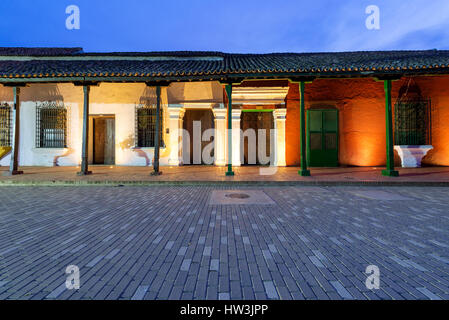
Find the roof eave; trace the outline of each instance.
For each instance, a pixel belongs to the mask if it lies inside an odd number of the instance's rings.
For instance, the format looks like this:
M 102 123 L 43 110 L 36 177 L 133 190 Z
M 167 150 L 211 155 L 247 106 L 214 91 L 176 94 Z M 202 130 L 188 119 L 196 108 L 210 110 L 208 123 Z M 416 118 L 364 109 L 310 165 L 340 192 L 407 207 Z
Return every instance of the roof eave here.
M 243 73 L 198 75 L 166 76 L 98 76 L 94 77 L 90 76 L 66 77 L 37 77 L 33 76 L 29 77 L 0 77 L 0 83 L 54 83 L 87 82 L 92 82 L 139 83 L 163 81 L 179 82 L 214 81 L 234 81 L 248 79 L 261 79 L 259 80 L 302 78 L 324 78 L 328 79 L 355 78 L 376 78 L 406 76 L 422 76 L 445 75 L 449 74 L 449 69 L 427 69 L 415 70 L 406 70 L 382 72 L 383 71 L 355 72 L 289 72 L 267 73 Z

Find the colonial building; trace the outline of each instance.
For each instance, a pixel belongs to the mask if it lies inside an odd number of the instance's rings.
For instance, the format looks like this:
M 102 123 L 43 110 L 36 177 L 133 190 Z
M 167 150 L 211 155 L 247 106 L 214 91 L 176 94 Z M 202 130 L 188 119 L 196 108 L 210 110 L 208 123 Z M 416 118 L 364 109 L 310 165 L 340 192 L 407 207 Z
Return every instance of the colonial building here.
M 300 166 L 300 174 L 309 175 L 308 166 L 324 167 L 347 166 L 386 166 L 385 175 L 396 176 L 394 166 L 449 165 L 449 51 L 394 51 L 323 53 L 231 54 L 216 52 L 177 52 L 87 53 L 80 48 L 0 48 L 0 166 L 10 166 L 9 174 L 20 174 L 19 166 L 81 166 L 80 174 L 89 174 L 89 164 L 141 166 L 154 166 L 157 173 L 159 166 L 202 165 L 228 166 L 227 175 L 233 175 L 232 166 L 249 165 Z

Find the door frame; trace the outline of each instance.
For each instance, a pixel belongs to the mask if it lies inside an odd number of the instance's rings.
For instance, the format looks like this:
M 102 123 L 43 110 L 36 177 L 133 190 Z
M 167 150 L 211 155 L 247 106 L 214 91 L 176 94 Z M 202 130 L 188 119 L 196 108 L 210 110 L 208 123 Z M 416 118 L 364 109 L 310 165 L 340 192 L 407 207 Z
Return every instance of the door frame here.
M 89 153 L 89 164 L 94 165 L 115 165 L 116 163 L 115 145 L 116 129 L 116 115 L 114 114 L 89 114 L 89 146 L 90 144 Z M 112 164 L 96 164 L 94 163 L 95 159 L 95 119 L 100 119 L 98 118 L 103 119 L 114 119 L 114 163 Z
M 182 162 L 184 166 L 197 166 L 214 165 L 216 155 L 215 144 L 216 146 L 215 139 L 218 138 L 214 136 L 214 160 L 212 164 L 207 164 L 203 162 L 202 154 L 203 150 L 203 144 L 201 147 L 201 163 L 197 164 L 194 164 L 193 153 L 193 131 L 189 132 L 185 127 L 186 123 L 186 114 L 190 111 L 199 111 L 210 112 L 212 116 L 212 120 L 211 123 L 212 129 L 216 129 L 215 126 L 216 126 L 215 121 L 215 116 L 213 108 L 207 107 L 191 107 L 185 106 L 183 115 L 182 120 L 182 128 L 183 132 L 182 137 L 182 152 L 181 156 Z M 190 160 L 188 164 L 184 162 L 185 150 L 185 141 L 188 141 L 184 135 L 184 129 L 189 133 L 189 152 L 188 150 Z M 201 138 L 201 143 L 205 142 L 205 144 L 211 143 L 211 141 L 202 141 L 202 136 Z M 201 126 L 202 131 L 201 132 L 201 136 L 203 135 L 203 126 Z
M 245 143 L 243 135 L 241 138 L 241 166 L 266 166 L 270 165 L 271 166 L 276 163 L 277 154 L 277 138 L 276 125 L 276 121 L 274 113 L 275 109 L 273 108 L 267 108 L 263 109 L 241 109 L 242 114 L 240 118 L 240 128 L 242 131 L 243 121 L 243 113 L 271 113 L 271 119 L 272 121 L 270 130 L 275 130 L 275 138 L 271 146 L 271 137 L 269 134 L 266 138 L 270 140 L 270 164 L 261 165 L 259 162 L 258 153 L 258 142 L 256 145 L 256 164 L 251 164 L 245 163 Z M 271 151 L 274 153 L 271 155 Z M 258 140 L 258 137 L 255 138 Z
M 311 156 L 310 141 L 310 111 L 321 111 L 319 112 L 328 111 L 332 111 L 336 112 L 336 120 L 337 124 L 336 137 L 336 145 L 337 161 L 334 167 L 338 167 L 339 165 L 339 128 L 339 110 L 335 107 L 329 107 L 327 108 L 310 108 L 306 110 L 307 114 L 306 131 L 306 147 L 307 151 L 306 156 L 307 165 L 310 166 L 311 161 L 310 156 Z M 323 126 L 323 114 L 322 117 L 322 134 L 325 133 Z M 325 144 L 325 138 L 324 140 L 323 137 L 321 142 L 323 147 Z

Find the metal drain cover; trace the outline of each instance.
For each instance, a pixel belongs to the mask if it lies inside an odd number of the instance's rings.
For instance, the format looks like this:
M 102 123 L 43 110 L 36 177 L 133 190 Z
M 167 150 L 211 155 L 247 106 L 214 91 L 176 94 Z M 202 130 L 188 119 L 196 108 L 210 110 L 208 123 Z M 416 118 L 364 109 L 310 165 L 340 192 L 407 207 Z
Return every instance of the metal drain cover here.
M 241 193 L 232 193 L 230 194 L 226 194 L 225 197 L 235 199 L 246 199 L 251 197 L 247 194 Z
M 214 205 L 272 205 L 276 203 L 262 190 L 252 190 L 246 189 L 244 190 L 213 190 L 211 194 L 209 204 Z

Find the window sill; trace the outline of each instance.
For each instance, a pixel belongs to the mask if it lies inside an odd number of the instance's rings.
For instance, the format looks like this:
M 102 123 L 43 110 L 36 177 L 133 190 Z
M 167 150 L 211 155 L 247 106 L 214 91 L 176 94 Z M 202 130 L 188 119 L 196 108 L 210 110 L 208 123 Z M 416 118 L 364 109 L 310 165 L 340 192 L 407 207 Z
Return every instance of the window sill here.
M 51 152 L 57 153 L 64 152 L 68 151 L 69 148 L 65 147 L 67 148 L 38 148 L 34 147 L 33 149 L 32 147 L 32 151 L 36 153 L 53 153 Z

